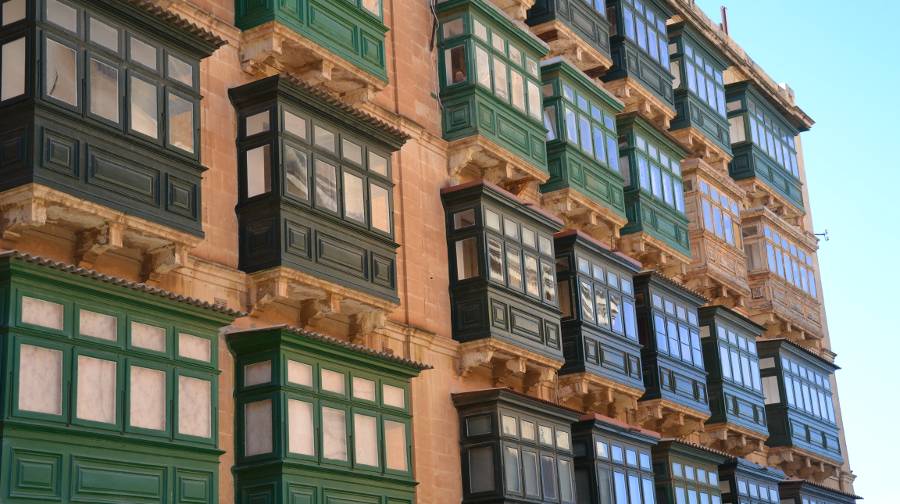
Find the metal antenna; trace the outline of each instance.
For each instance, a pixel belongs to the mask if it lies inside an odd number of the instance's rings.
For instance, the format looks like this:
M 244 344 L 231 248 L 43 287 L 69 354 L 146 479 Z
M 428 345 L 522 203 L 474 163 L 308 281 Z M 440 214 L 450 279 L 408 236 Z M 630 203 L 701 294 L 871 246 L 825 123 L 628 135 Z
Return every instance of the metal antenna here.
M 827 229 L 825 229 L 823 233 L 814 233 L 814 235 L 818 237 L 822 237 L 825 242 L 826 240 L 826 242 L 830 240 L 829 233 Z

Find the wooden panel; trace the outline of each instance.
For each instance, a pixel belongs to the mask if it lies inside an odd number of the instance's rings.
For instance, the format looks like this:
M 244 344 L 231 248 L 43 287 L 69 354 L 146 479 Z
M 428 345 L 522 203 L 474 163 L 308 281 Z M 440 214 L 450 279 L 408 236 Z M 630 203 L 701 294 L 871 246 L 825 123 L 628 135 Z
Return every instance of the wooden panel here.
M 357 28 L 345 18 L 340 18 L 328 8 L 314 0 L 309 4 L 309 27 L 316 33 L 339 45 L 348 52 L 359 54 L 357 36 Z
M 316 487 L 311 487 L 296 485 L 289 485 L 288 492 L 288 504 L 316 504 L 318 493 Z
M 47 169 L 70 176 L 74 178 L 78 178 L 78 166 L 77 164 L 79 143 L 74 139 L 68 136 L 53 132 L 45 128 L 42 131 L 43 140 L 42 161 L 42 166 Z
M 362 248 L 331 236 L 320 231 L 316 231 L 316 254 L 317 262 L 329 267 L 349 273 L 362 278 L 366 278 L 367 274 L 367 251 Z
M 133 499 L 137 502 L 158 502 L 163 500 L 166 493 L 166 468 L 159 466 L 114 463 L 108 460 L 102 460 L 74 457 L 72 463 L 71 474 L 72 498 L 103 502 L 119 502 L 124 497 Z
M 285 220 L 285 252 L 292 254 L 305 259 L 311 259 L 311 249 L 310 245 L 311 235 L 311 231 L 309 227 L 296 223 L 290 220 Z
M 136 165 L 94 148 L 88 147 L 88 172 L 87 179 L 88 183 L 114 191 L 150 205 L 157 205 L 160 175 L 158 171 Z
M 10 480 L 9 496 L 33 499 L 50 499 L 57 500 L 61 499 L 62 459 L 60 455 L 51 453 L 19 449 L 11 449 Z
M 211 473 L 206 473 L 176 469 L 175 479 L 176 499 L 176 504 L 203 504 L 211 502 L 214 490 L 213 485 L 215 481 L 215 476 Z

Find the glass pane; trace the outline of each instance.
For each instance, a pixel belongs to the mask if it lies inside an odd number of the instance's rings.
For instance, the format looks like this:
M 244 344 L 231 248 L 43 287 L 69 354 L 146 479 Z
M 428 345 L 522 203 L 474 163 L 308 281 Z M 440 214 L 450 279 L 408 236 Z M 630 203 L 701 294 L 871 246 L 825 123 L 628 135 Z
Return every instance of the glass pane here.
M 116 397 L 117 393 L 116 380 L 117 362 L 80 355 L 77 360 L 77 381 L 76 416 L 80 419 L 106 423 L 116 423 Z
M 283 113 L 284 126 L 284 130 L 288 133 L 295 135 L 300 138 L 305 139 L 307 138 L 307 123 L 305 119 L 285 110 Z
M 161 431 L 166 429 L 166 413 L 167 397 L 166 372 L 159 370 L 134 366 L 130 367 L 130 393 L 129 424 L 134 427 Z
M 312 404 L 307 402 L 294 399 L 288 399 L 288 451 L 292 453 L 304 455 L 315 455 L 315 448 L 313 410 Z
M 510 75 L 511 93 L 513 106 L 521 111 L 525 112 L 525 87 L 523 77 L 518 71 L 511 70 Z
M 169 144 L 175 147 L 186 151 L 192 153 L 194 152 L 194 108 L 192 102 L 177 95 L 169 93 L 168 98 L 168 140 Z
M 494 94 L 503 101 L 508 101 L 509 99 L 508 81 L 507 68 L 506 64 L 496 57 L 493 61 L 494 90 Z
M 557 476 L 556 465 L 553 457 L 547 456 L 541 456 L 541 473 L 542 487 L 544 498 L 550 500 L 556 500 L 558 497 Z
M 540 495 L 538 485 L 539 475 L 539 471 L 537 459 L 537 454 L 532 452 L 523 450 L 522 454 L 523 464 L 523 469 L 525 492 L 526 496 L 533 497 L 539 497 Z
M 273 448 L 272 429 L 272 401 L 268 399 L 245 404 L 244 409 L 244 456 L 250 456 L 271 453 Z
M 206 438 L 211 438 L 211 381 L 185 376 L 179 376 L 178 393 L 178 432 L 182 434 Z
M 494 471 L 493 448 L 490 446 L 482 446 L 468 449 L 470 493 L 476 493 L 485 492 L 494 490 Z
M 370 184 L 370 196 L 371 224 L 373 228 L 387 233 L 391 233 L 391 212 L 389 194 L 388 189 L 375 184 Z
M 156 48 L 134 37 L 130 37 L 130 55 L 132 60 L 154 70 L 157 70 L 157 53 Z
M 473 237 L 467 239 L 456 241 L 456 258 L 457 280 L 463 280 L 479 276 L 478 249 L 478 245 L 477 238 Z
M 5 26 L 17 21 L 24 19 L 26 16 L 26 10 L 27 0 L 10 0 L 2 4 L 2 26 Z
M 270 145 L 265 145 L 246 151 L 246 158 L 247 186 L 247 197 L 250 198 L 262 194 L 268 193 L 271 189 L 270 150 Z
M 193 69 L 192 65 L 170 54 L 167 56 L 167 72 L 169 78 L 189 86 L 193 87 Z
M 446 77 L 448 85 L 451 85 L 465 82 L 467 79 L 467 71 L 465 46 L 460 46 L 445 50 Z
M 6 100 L 10 98 L 24 94 L 25 90 L 25 37 L 3 44 L 0 50 L 0 61 L 2 61 L 2 67 L 0 67 L 0 75 L 2 75 L 2 82 L 0 82 L 0 100 Z
M 158 99 L 156 86 L 140 79 L 131 76 L 130 83 L 131 83 L 130 112 L 130 128 L 137 132 L 154 138 L 158 138 Z
M 526 255 L 525 258 L 525 287 L 528 294 L 536 297 L 540 297 L 540 293 L 538 275 L 538 262 L 536 258 Z
M 342 139 L 342 154 L 343 158 L 356 164 L 361 165 L 362 163 L 362 147 L 351 141 L 346 139 Z
M 364 189 L 362 178 L 353 174 L 348 171 L 343 171 L 343 178 L 344 208 L 345 217 L 361 223 L 365 223 L 365 212 Z
M 285 144 L 284 151 L 285 189 L 287 194 L 307 201 L 309 197 L 308 162 L 308 157 L 306 152 Z
M 371 401 L 375 401 L 376 397 L 376 390 L 374 381 L 359 377 L 352 377 L 352 389 L 353 397 L 360 399 Z
M 111 50 L 118 53 L 119 49 L 119 30 L 95 18 L 91 17 L 89 25 L 90 35 L 90 41 L 98 44 Z
M 476 45 L 475 51 L 476 55 L 476 71 L 477 83 L 485 88 L 490 89 L 491 85 L 490 68 L 489 64 L 490 60 L 488 53 L 482 48 Z
M 521 494 L 521 479 L 519 469 L 519 451 L 517 448 L 506 446 L 503 453 L 504 461 L 504 474 L 505 486 L 508 493 Z
M 146 349 L 159 352 L 165 352 L 167 347 L 166 336 L 167 336 L 165 328 L 153 326 L 137 322 L 131 322 L 131 344 L 133 347 Z
M 77 32 L 78 24 L 78 18 L 76 9 L 57 0 L 46 0 L 46 20 L 72 32 Z
M 405 408 L 405 393 L 404 389 L 383 383 L 382 398 L 384 405 L 399 408 Z
M 90 111 L 94 114 L 117 123 L 119 122 L 119 112 L 118 69 L 114 67 L 91 58 L 90 67 Z
M 362 4 L 363 8 L 375 15 L 380 17 L 381 11 L 380 7 L 381 3 L 381 0 L 362 0 Z
M 385 457 L 387 469 L 402 471 L 408 471 L 408 450 L 406 436 L 406 426 L 402 423 L 388 420 L 384 420 L 385 449 Z
M 199 337 L 184 333 L 179 333 L 178 338 L 178 355 L 183 357 L 205 362 L 211 362 L 211 341 L 205 338 Z
M 324 457 L 333 460 L 347 460 L 346 414 L 345 411 L 326 407 L 322 407 L 323 438 L 322 444 Z
M 308 364 L 292 360 L 287 360 L 287 381 L 290 383 L 309 387 L 313 386 L 312 366 Z
M 63 353 L 58 350 L 23 344 L 19 348 L 18 395 L 18 410 L 58 415 L 62 414 L 62 379 Z
M 260 133 L 270 131 L 270 110 L 265 110 L 249 116 L 245 117 L 245 136 L 251 136 Z
M 368 169 L 372 172 L 387 177 L 388 175 L 388 160 L 384 157 L 370 151 L 368 153 Z
M 117 317 L 81 309 L 79 312 L 79 334 L 109 341 L 117 341 Z
M 243 372 L 243 383 L 244 387 L 252 386 L 269 383 L 272 381 L 272 365 L 270 360 L 265 360 L 245 365 Z
M 63 305 L 40 299 L 24 296 L 21 297 L 21 321 L 24 323 L 63 331 L 65 310 Z
M 534 423 L 529 421 L 523 420 L 521 422 L 521 437 L 527 440 L 534 441 L 535 439 Z
M 371 466 L 378 466 L 378 446 L 377 425 L 375 417 L 359 414 L 354 414 L 354 458 L 356 463 Z
M 54 40 L 46 39 L 46 48 L 45 77 L 46 78 L 45 91 L 48 96 L 64 102 L 74 106 L 78 106 L 78 95 L 77 88 L 78 84 L 77 57 L 75 50 Z
M 507 267 L 508 283 L 510 288 L 518 290 L 522 290 L 523 283 L 521 265 L 521 256 L 518 250 L 507 246 L 506 258 L 507 262 Z
M 336 212 L 337 208 L 336 166 L 316 158 L 315 167 L 315 187 L 316 207 L 323 208 Z
M 322 390 L 342 395 L 345 395 L 345 375 L 342 373 L 322 368 L 321 371 L 321 386 Z
M 336 138 L 334 133 L 315 124 L 314 129 L 314 141 L 316 146 L 333 153 L 336 151 Z

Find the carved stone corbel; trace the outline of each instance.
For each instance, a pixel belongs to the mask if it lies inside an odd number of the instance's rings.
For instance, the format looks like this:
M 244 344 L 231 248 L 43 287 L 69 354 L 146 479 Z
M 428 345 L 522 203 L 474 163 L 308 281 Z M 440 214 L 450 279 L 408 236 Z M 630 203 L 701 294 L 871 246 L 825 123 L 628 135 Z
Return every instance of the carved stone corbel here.
M 324 298 L 314 298 L 303 300 L 298 311 L 298 323 L 300 327 L 307 328 L 315 324 L 316 321 L 329 314 L 338 312 L 340 308 L 340 297 L 333 294 L 326 294 Z
M 493 359 L 494 351 L 493 349 L 481 348 L 483 349 L 471 350 L 465 351 L 461 356 L 459 373 L 461 377 L 466 378 L 475 368 L 490 364 L 491 360 Z
M 542 386 L 552 384 L 558 374 L 554 368 L 542 367 L 527 373 L 524 380 L 523 387 L 527 394 L 538 395 Z
M 350 316 L 350 329 L 349 333 L 351 342 L 358 344 L 365 344 L 367 339 L 375 330 L 383 328 L 386 322 L 386 315 L 384 311 L 380 310 L 371 310 L 354 314 Z
M 124 237 L 125 225 L 120 222 L 109 222 L 98 228 L 88 229 L 77 232 L 77 242 L 75 256 L 75 262 L 80 267 L 88 269 L 94 269 L 97 260 L 109 250 L 124 248 Z

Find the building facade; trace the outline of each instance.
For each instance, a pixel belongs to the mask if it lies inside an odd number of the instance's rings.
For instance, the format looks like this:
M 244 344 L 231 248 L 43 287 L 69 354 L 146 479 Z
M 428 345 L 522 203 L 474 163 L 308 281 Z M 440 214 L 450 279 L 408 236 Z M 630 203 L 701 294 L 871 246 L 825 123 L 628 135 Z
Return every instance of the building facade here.
M 0 330 L 3 334 L 0 502 L 405 504 L 488 503 L 626 504 L 851 503 L 856 501 L 842 422 L 799 135 L 813 126 L 786 85 L 776 84 L 728 35 L 688 0 L 1 0 L 0 10 L 0 145 Z

